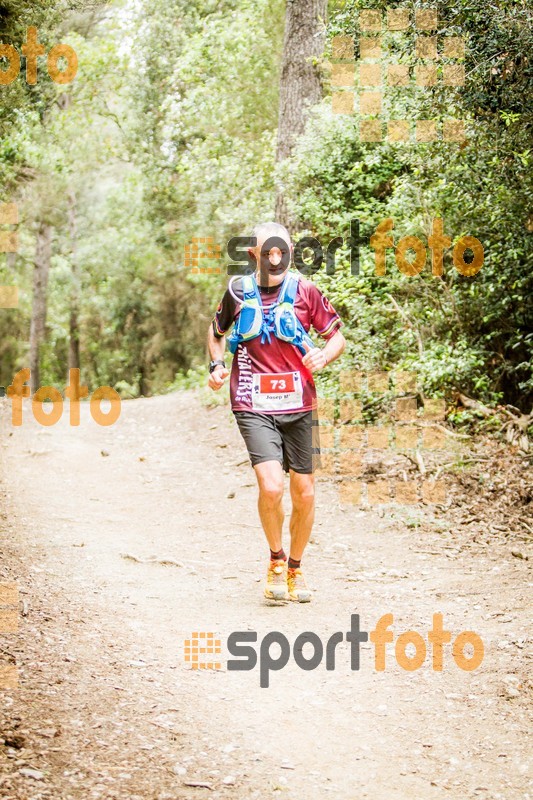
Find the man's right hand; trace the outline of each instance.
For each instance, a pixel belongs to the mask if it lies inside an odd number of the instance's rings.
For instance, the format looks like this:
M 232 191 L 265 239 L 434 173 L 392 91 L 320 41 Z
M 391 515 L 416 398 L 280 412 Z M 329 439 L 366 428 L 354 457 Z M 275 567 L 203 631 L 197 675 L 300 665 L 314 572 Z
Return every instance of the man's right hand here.
M 214 371 L 209 375 L 208 385 L 212 390 L 217 391 L 221 389 L 229 375 L 230 374 L 228 369 L 220 365 L 216 367 Z

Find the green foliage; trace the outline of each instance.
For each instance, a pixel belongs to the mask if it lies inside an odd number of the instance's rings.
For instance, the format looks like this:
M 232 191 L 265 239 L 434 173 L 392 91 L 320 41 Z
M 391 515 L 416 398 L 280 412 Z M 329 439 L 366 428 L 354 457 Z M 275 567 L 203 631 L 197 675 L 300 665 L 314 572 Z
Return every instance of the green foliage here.
M 496 9 L 478 0 L 437 4 L 440 18 L 439 34 L 463 35 L 467 42 L 466 72 L 469 77 L 463 90 L 420 90 L 416 87 L 387 95 L 387 112 L 391 118 L 421 118 L 447 116 L 467 119 L 467 143 L 416 144 L 360 143 L 358 117 L 331 114 L 329 97 L 314 115 L 287 171 L 290 193 L 296 212 L 327 242 L 332 235 L 348 236 L 349 219 L 361 220 L 361 275 L 351 276 L 347 254 L 338 261 L 335 277 L 318 273 L 314 279 L 326 291 L 346 321 L 349 360 L 360 369 L 388 369 L 397 366 L 417 371 L 428 394 L 456 389 L 494 403 L 504 399 L 529 411 L 532 385 L 531 360 L 531 231 L 533 226 L 526 210 L 531 193 L 530 118 L 526 98 L 531 95 L 531 67 L 525 55 L 533 44 L 526 3 L 500 3 Z M 387 258 L 387 275 L 377 278 L 369 238 L 384 218 L 394 219 L 394 240 L 406 235 L 418 236 L 426 246 L 436 217 L 441 217 L 453 246 L 462 235 L 473 235 L 484 244 L 484 267 L 475 277 L 462 277 L 453 266 L 450 249 L 445 256 L 443 278 L 432 277 L 430 253 L 423 273 L 408 278 L 398 271 L 391 251 Z M 391 3 L 350 1 L 331 18 L 330 35 L 358 35 L 358 11 L 363 8 L 387 9 Z M 385 61 L 405 61 L 414 49 L 414 29 L 403 35 L 384 34 Z
M 224 241 L 250 227 L 254 220 L 269 214 L 273 195 L 273 147 L 278 105 L 277 77 L 282 36 L 283 6 L 281 0 L 256 0 L 236 3 L 227 1 L 220 3 L 199 3 L 193 8 L 181 3 L 151 2 L 145 4 L 145 14 L 139 17 L 134 46 L 143 58 L 133 66 L 131 105 L 136 109 L 135 149 L 151 186 L 147 199 L 152 217 L 161 230 L 160 241 L 164 247 L 181 251 L 191 236 L 215 236 L 217 241 Z
M 79 75 L 69 87 L 52 83 L 41 65 L 39 84 L 30 88 L 20 76 L 10 87 L 0 87 L 0 200 L 16 200 L 21 211 L 20 248 L 15 261 L 0 257 L 0 282 L 20 286 L 20 309 L 0 312 L 0 383 L 6 384 L 16 369 L 27 365 L 33 263 L 37 228 L 43 221 L 53 226 L 53 253 L 49 283 L 47 336 L 42 352 L 42 382 L 62 386 L 66 375 L 75 267 L 80 271 L 79 325 L 83 380 L 91 387 L 115 384 L 125 397 L 205 384 L 205 332 L 226 283 L 225 275 L 192 275 L 183 262 L 184 247 L 194 238 L 212 236 L 223 248 L 230 236 L 246 234 L 259 219 L 273 219 L 275 142 L 284 15 L 284 0 L 119 1 L 110 3 L 6 0 L 0 8 L 1 35 L 20 50 L 28 25 L 35 25 L 46 49 L 60 41 L 71 44 L 79 55 Z M 438 33 L 466 37 L 466 84 L 463 88 L 426 90 L 415 87 L 386 93 L 385 111 L 390 118 L 420 119 L 454 117 L 466 120 L 466 143 L 360 143 L 357 116 L 332 115 L 329 96 L 311 112 L 307 129 L 283 169 L 288 201 L 309 232 L 326 246 L 334 236 L 348 237 L 351 220 L 360 220 L 361 272 L 351 276 L 348 250 L 338 250 L 336 274 L 317 273 L 312 279 L 326 292 L 343 317 L 348 344 L 347 355 L 317 379 L 325 392 L 334 392 L 339 370 L 349 365 L 365 370 L 403 368 L 417 371 L 425 393 L 450 395 L 455 388 L 490 403 L 506 401 L 528 411 L 532 389 L 531 250 L 532 215 L 527 209 L 531 188 L 531 10 L 524 0 L 488 4 L 482 0 L 435 0 L 441 22 Z M 426 245 L 437 216 L 454 244 L 467 233 L 483 242 L 484 268 L 472 279 L 458 274 L 447 251 L 442 278 L 432 276 L 430 252 L 426 268 L 417 277 L 402 276 L 389 249 L 386 275 L 378 278 L 369 239 L 382 219 L 394 219 L 393 239 L 415 234 Z M 422 7 L 422 3 L 350 0 L 330 16 L 328 33 L 359 36 L 358 13 L 361 8 Z M 415 29 L 403 35 L 383 34 L 384 62 L 413 63 Z M 368 420 L 377 412 L 376 397 L 364 400 Z M 76 221 L 75 242 L 69 225 L 73 196 Z M 214 404 L 228 402 L 222 393 L 209 396 Z

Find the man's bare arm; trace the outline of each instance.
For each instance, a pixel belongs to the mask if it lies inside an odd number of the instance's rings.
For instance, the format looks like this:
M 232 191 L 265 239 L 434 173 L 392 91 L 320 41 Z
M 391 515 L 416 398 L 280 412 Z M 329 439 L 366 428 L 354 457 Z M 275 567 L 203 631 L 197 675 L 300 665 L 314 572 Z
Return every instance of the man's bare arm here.
M 212 360 L 224 360 L 225 346 L 225 336 L 218 338 L 214 335 L 213 326 L 210 324 L 208 332 L 208 340 L 207 342 L 210 355 Z
M 322 348 L 313 348 L 303 357 L 302 362 L 312 373 L 316 372 L 331 363 L 339 357 L 345 349 L 346 343 L 344 336 L 339 330 L 325 343 L 327 344 Z
M 208 338 L 207 342 L 211 360 L 224 360 L 225 346 L 225 335 L 218 339 L 214 334 L 213 328 L 210 324 L 208 332 Z M 223 385 L 229 375 L 229 371 L 220 364 L 209 376 L 208 385 L 211 389 L 218 391 Z
M 326 344 L 322 351 L 326 358 L 327 364 L 331 363 L 341 356 L 346 346 L 346 341 L 342 333 L 338 330 L 326 343 Z

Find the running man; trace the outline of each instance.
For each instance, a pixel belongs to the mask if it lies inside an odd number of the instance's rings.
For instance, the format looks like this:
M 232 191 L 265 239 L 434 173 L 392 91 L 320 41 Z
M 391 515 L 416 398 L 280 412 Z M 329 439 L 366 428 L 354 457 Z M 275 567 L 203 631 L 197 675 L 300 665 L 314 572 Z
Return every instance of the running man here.
M 314 523 L 314 458 L 319 454 L 318 439 L 313 437 L 313 413 L 316 409 L 316 392 L 312 375 L 340 357 L 345 347 L 345 340 L 339 329 L 343 324 L 328 300 L 312 282 L 289 270 L 293 247 L 288 230 L 275 223 L 262 223 L 251 232 L 258 245 L 247 250 L 256 265 L 256 274 L 232 279 L 217 310 L 208 334 L 208 346 L 211 357 L 209 387 L 215 391 L 220 389 L 229 375 L 224 359 L 227 332 L 236 324 L 228 342 L 230 351 L 234 352 L 230 382 L 231 406 L 255 471 L 259 488 L 258 507 L 260 519 L 270 548 L 270 557 L 264 594 L 269 600 L 308 602 L 312 598 L 301 569 L 301 561 Z M 290 549 L 288 561 L 282 544 L 284 471 L 289 473 L 292 510 L 290 521 Z M 323 348 L 317 348 L 307 334 L 311 326 L 327 341 Z

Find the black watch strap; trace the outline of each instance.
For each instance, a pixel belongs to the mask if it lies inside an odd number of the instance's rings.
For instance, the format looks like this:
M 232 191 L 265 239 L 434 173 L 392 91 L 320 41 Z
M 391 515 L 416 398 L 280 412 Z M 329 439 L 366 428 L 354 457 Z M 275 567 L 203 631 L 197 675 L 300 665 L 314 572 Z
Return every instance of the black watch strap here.
M 209 367 L 209 373 L 211 374 L 218 365 L 223 366 L 225 369 L 226 365 L 223 360 L 214 360 L 210 362 Z

